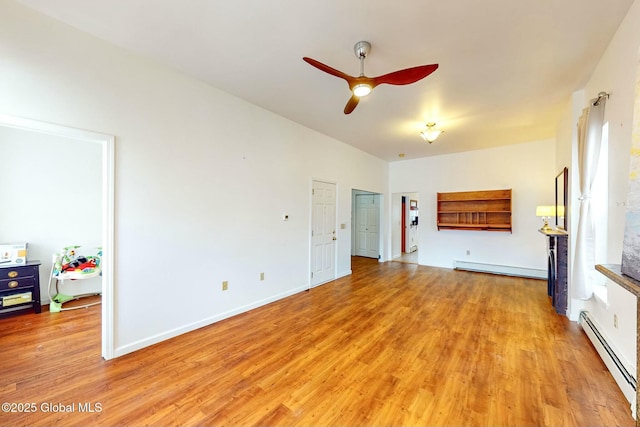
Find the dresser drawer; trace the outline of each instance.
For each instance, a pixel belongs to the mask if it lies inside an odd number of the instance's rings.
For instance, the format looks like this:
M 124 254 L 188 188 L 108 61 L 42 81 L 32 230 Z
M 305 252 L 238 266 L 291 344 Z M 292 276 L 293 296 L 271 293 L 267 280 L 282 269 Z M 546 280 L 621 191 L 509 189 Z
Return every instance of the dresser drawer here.
M 0 280 L 0 291 L 19 289 L 35 286 L 35 277 L 31 276 L 32 277 L 20 277 L 13 279 L 8 279 Z
M 33 277 L 38 270 L 32 266 L 16 266 L 14 267 L 6 267 L 0 268 L 0 280 L 9 279 L 11 280 L 19 278 L 29 277 Z
M 12 307 L 23 304 L 33 303 L 32 292 L 18 292 L 20 293 L 15 293 L 7 295 L 0 296 L 0 305 L 5 308 Z

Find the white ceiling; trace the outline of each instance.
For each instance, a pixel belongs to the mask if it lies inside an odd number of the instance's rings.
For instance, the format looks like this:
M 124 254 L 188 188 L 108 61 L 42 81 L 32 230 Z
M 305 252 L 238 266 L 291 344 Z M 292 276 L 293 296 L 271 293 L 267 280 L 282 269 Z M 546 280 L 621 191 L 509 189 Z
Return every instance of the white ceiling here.
M 583 87 L 633 0 L 546 0 L 528 1 L 506 0 L 395 0 L 185 0 L 19 0 L 24 4 L 98 37 L 175 67 L 227 92 L 388 161 L 421 157 L 550 138 L 554 138 L 559 116 L 574 91 Z M 365 62 L 365 75 L 376 76 L 412 66 L 439 63 L 439 69 L 427 78 L 408 86 L 379 85 L 349 116 L 342 111 L 351 94 L 345 81 L 307 65 L 301 57 L 308 56 L 353 76 L 359 75 L 359 64 L 352 47 L 360 40 L 369 41 L 373 47 Z M 418 134 L 430 120 L 446 131 L 434 144 L 426 144 Z

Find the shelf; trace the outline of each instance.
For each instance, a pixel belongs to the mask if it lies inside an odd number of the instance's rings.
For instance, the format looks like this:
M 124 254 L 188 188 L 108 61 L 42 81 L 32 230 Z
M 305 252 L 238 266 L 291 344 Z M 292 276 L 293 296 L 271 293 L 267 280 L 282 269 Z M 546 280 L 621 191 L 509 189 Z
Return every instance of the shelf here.
M 621 265 L 607 264 L 603 265 L 599 264 L 594 267 L 598 271 L 614 282 L 633 294 L 637 297 L 640 297 L 640 281 L 636 280 L 633 278 L 622 273 L 621 270 Z
M 438 229 L 452 229 L 467 230 L 490 231 L 511 231 L 511 224 L 473 224 L 451 223 L 438 223 Z
M 452 226 L 461 227 L 479 227 L 500 228 L 510 228 L 512 224 L 506 224 L 490 223 L 492 224 L 484 223 L 438 223 L 438 226 L 443 227 L 448 227 Z
M 443 193 L 437 193 L 437 224 L 438 230 L 445 229 L 492 231 L 512 231 L 511 218 L 511 189 L 504 190 L 491 190 Z
M 480 211 L 476 210 L 439 210 L 438 213 L 441 214 L 458 214 L 465 213 L 463 214 L 470 213 L 506 213 L 510 214 L 511 212 L 510 211 L 502 210 L 484 210 Z
M 504 190 L 488 190 L 474 191 L 458 192 L 438 193 L 439 197 L 438 201 L 475 201 L 498 200 L 511 200 L 511 189 L 506 189 Z
M 460 198 L 461 199 L 445 198 L 438 201 L 442 202 L 477 202 L 498 201 L 507 201 L 511 200 L 510 198 L 506 197 L 497 197 L 493 198 L 480 198 L 478 199 L 474 198 L 470 199 Z M 438 193 L 441 194 L 445 194 L 445 193 Z M 450 194 L 451 193 L 447 193 L 446 194 Z

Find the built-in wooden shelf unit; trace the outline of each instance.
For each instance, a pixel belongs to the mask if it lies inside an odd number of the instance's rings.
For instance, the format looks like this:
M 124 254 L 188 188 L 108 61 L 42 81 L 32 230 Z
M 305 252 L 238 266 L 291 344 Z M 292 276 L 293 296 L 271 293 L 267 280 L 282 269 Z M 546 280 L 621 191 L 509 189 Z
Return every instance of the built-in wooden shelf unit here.
M 512 190 L 507 188 L 502 190 L 492 190 L 437 193 L 437 224 L 438 230 L 444 229 L 498 231 L 512 231 L 511 210 L 511 202 Z

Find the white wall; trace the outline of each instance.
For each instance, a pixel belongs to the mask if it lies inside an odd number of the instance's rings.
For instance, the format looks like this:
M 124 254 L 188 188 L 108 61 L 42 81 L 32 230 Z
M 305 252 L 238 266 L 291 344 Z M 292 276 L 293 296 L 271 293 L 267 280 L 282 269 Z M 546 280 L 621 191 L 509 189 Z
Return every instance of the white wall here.
M 454 260 L 460 260 L 538 269 L 546 271 L 547 263 L 545 237 L 537 231 L 542 225 L 540 219 L 535 216 L 536 206 L 542 204 L 552 204 L 555 199 L 555 140 L 544 140 L 469 152 L 390 163 L 390 193 L 401 193 L 408 190 L 418 190 L 420 205 L 419 249 L 418 254 L 419 264 L 452 268 Z M 436 192 L 513 189 L 512 198 L 512 217 L 513 233 L 476 231 L 443 230 L 438 231 L 436 225 Z M 455 144 L 452 133 L 437 142 Z M 471 255 L 465 255 L 468 249 Z
M 0 14 L 0 112 L 116 136 L 115 352 L 117 356 L 299 291 L 309 287 L 310 191 L 313 177 L 336 182 L 338 191 L 337 223 L 351 224 L 351 189 L 356 188 L 386 194 L 389 166 L 383 161 L 268 112 L 189 77 L 108 44 L 9 1 L 1 1 Z M 350 272 L 350 229 L 338 230 L 337 275 Z M 221 291 L 222 280 L 229 281 L 229 291 Z M 260 272 L 265 272 L 265 281 L 258 281 Z M 281 218 L 286 212 L 290 219 L 286 223 Z
M 636 0 L 632 6 L 585 88 L 587 98 L 593 98 L 600 91 L 610 92 L 605 111 L 605 122 L 609 122 L 609 192 L 607 258 L 601 262 L 616 264 L 621 263 L 629 174 L 631 142 L 631 135 L 633 128 L 633 111 L 636 80 L 640 58 L 640 1 Z M 637 336 L 636 305 L 634 300 L 628 292 L 609 281 L 608 285 L 607 306 L 594 299 L 587 302 L 586 307 L 594 316 L 599 325 L 620 351 L 623 357 L 635 367 L 637 363 L 636 342 Z M 614 313 L 618 318 L 618 328 L 614 328 Z
M 633 127 L 633 112 L 636 75 L 640 58 L 640 1 L 635 1 L 584 89 L 587 100 L 597 97 L 598 92 L 603 91 L 610 93 L 605 110 L 605 122 L 609 122 L 609 195 L 608 226 L 609 230 L 608 251 L 609 262 L 620 263 L 621 258 L 628 187 L 631 143 L 631 134 Z
M 41 302 L 49 303 L 48 284 L 50 275 L 52 254 L 59 251 L 65 246 L 76 244 L 93 247 L 100 245 L 101 225 L 101 147 L 98 145 L 41 133 L 0 126 L 0 201 L 0 242 L 28 242 L 28 259 L 40 261 Z M 101 291 L 100 277 L 83 281 L 66 281 L 61 291 L 66 294 L 77 294 Z
M 609 199 L 608 203 L 607 258 L 596 261 L 600 263 L 621 264 L 621 259 L 628 186 L 635 83 L 640 55 L 640 0 L 636 0 L 618 30 L 585 87 L 575 93 L 564 115 L 572 118 L 561 123 L 558 130 L 558 145 L 561 152 L 572 152 L 571 196 L 570 201 L 573 212 L 573 231 L 577 226 L 577 215 L 579 194 L 577 172 L 577 137 L 574 130 L 582 108 L 586 107 L 589 100 L 596 97 L 599 92 L 604 91 L 610 94 L 605 110 L 605 122 L 609 123 L 609 143 L 608 158 L 609 180 L 608 185 Z M 636 339 L 637 335 L 636 312 L 636 301 L 630 293 L 609 281 L 606 304 L 594 298 L 588 301 L 571 301 L 571 319 L 577 319 L 581 309 L 586 309 L 591 313 L 599 327 L 614 348 L 618 349 L 622 358 L 635 368 L 636 364 Z M 618 319 L 618 328 L 614 327 L 614 314 Z M 571 266 L 574 255 L 570 254 Z M 570 275 L 569 287 L 573 286 Z

